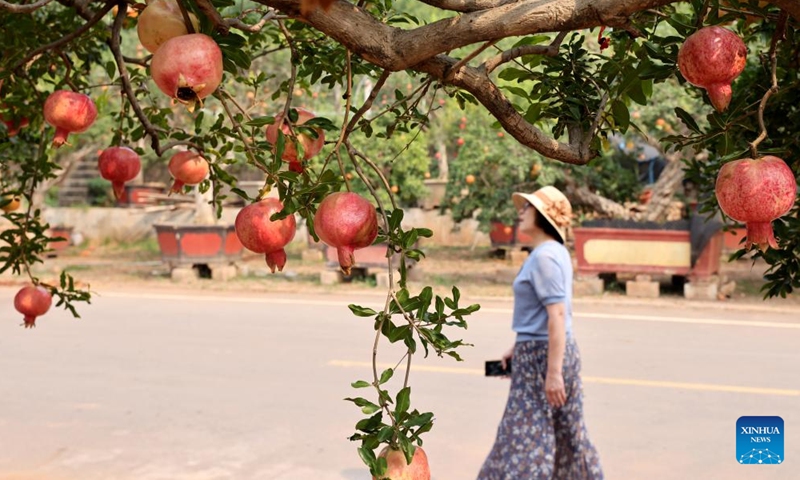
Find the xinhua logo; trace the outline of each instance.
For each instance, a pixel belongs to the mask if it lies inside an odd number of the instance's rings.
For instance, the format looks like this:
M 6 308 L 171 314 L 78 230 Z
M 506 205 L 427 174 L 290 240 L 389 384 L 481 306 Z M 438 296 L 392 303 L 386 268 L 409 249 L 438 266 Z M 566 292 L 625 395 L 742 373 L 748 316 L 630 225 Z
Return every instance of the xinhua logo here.
M 736 425 L 736 448 L 737 462 L 741 464 L 752 464 L 756 465 L 771 464 L 782 464 L 784 460 L 784 422 L 781 417 L 773 416 L 743 416 L 738 419 Z

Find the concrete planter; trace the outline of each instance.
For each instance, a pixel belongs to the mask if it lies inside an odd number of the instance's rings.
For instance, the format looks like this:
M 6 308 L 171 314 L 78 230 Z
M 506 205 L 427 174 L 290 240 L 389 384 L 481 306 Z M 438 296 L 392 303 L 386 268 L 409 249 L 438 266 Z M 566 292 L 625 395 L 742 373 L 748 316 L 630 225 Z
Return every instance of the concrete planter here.
M 50 248 L 55 251 L 60 251 L 68 247 L 72 244 L 71 238 L 73 230 L 73 227 L 61 226 L 54 226 L 49 229 L 48 236 L 52 238 L 59 237 L 65 239 L 49 243 Z
M 530 244 L 532 240 L 530 236 L 518 230 L 518 222 L 516 222 L 512 225 L 508 225 L 497 221 L 491 223 L 490 240 L 493 248 L 507 247 L 513 247 L 517 245 L 526 245 Z
M 123 206 L 153 205 L 159 203 L 154 199 L 154 195 L 165 194 L 167 189 L 166 185 L 162 183 L 150 183 L 146 184 L 126 184 L 123 196 L 117 202 L 118 205 Z
M 626 273 L 676 275 L 699 279 L 709 278 L 719 272 L 723 240 L 721 231 L 713 236 L 700 255 L 694 266 L 691 265 L 691 255 L 690 234 L 688 230 L 661 230 L 606 228 L 584 228 L 574 228 L 575 246 L 575 253 L 577 260 L 577 274 L 582 275 L 589 275 L 601 273 Z
M 154 226 L 163 261 L 173 267 L 183 265 L 232 263 L 241 258 L 243 247 L 235 233 L 234 225 L 196 225 L 163 224 Z

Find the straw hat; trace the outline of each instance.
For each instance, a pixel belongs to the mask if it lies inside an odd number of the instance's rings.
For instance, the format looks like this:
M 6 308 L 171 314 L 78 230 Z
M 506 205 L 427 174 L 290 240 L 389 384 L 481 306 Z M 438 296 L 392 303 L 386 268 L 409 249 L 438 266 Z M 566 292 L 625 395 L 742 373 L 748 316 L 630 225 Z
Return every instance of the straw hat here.
M 561 242 L 565 243 L 572 218 L 572 208 L 570 202 L 562 192 L 556 188 L 551 186 L 546 186 L 533 193 L 526 193 L 516 192 L 512 194 L 512 199 L 517 210 L 521 210 L 527 202 L 534 207 L 555 229 L 559 234 Z

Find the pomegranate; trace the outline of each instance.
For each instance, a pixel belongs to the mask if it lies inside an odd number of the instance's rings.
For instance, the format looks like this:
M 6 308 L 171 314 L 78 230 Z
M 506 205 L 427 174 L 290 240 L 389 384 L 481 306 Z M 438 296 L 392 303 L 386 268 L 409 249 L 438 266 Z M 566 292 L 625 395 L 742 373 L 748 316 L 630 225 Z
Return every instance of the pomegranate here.
M 321 202 L 314 218 L 314 227 L 320 239 L 328 245 L 337 249 L 338 258 L 341 269 L 346 275 L 350 274 L 351 268 L 355 262 L 354 251 L 372 245 L 377 235 L 377 217 L 375 209 L 368 201 L 359 195 L 351 192 L 338 192 L 329 195 Z
M 184 185 L 196 185 L 203 181 L 209 173 L 209 165 L 205 158 L 197 153 L 190 151 L 183 151 L 172 156 L 169 163 L 168 168 L 175 181 L 171 189 L 171 193 L 177 193 L 181 191 Z
M 271 216 L 283 210 L 283 204 L 275 198 L 266 198 L 243 208 L 238 214 L 235 223 L 236 233 L 242 245 L 253 252 L 265 254 L 266 262 L 273 274 L 276 268 L 281 272 L 286 262 L 286 254 L 284 248 L 294 237 L 296 230 L 296 221 L 294 216 L 290 215 L 283 219 L 276 221 L 270 220 Z
M 52 295 L 48 290 L 41 286 L 28 285 L 19 290 L 15 297 L 14 302 L 15 309 L 24 315 L 24 324 L 25 328 L 30 328 L 35 327 L 35 323 L 36 317 L 43 315 L 48 311 L 52 303 Z
M 153 80 L 162 92 L 188 105 L 191 111 L 204 98 L 213 93 L 221 82 L 223 71 L 222 53 L 218 45 L 209 36 L 202 34 L 190 34 L 176 37 L 167 41 L 160 46 L 153 56 L 150 67 Z
M 147 6 L 138 17 L 137 31 L 140 42 L 150 53 L 155 53 L 162 44 L 171 39 L 188 33 L 180 8 L 175 0 L 154 0 L 149 2 Z M 197 18 L 194 14 L 188 13 L 195 31 L 199 31 L 199 23 Z
M 738 77 L 745 67 L 747 51 L 744 43 L 738 35 L 725 28 L 714 26 L 709 26 L 701 29 L 688 37 L 680 49 L 678 56 L 678 66 L 680 71 L 689 83 L 702 88 L 707 91 L 713 105 L 717 111 L 721 112 L 726 110 L 730 102 L 732 94 L 731 82 Z
M 15 136 L 19 133 L 20 129 L 25 127 L 29 125 L 29 119 L 24 117 L 22 118 L 7 118 L 0 115 L 0 120 L 6 127 L 8 132 L 8 136 L 11 137 Z
M 787 213 L 794 204 L 797 191 L 797 184 L 794 174 L 783 160 L 774 156 L 765 156 L 754 160 L 749 158 L 728 162 L 721 168 L 716 181 L 715 191 L 720 207 L 724 213 L 733 219 L 745 223 L 747 236 L 745 248 L 749 249 L 753 244 L 764 251 L 767 247 L 778 248 L 774 235 L 771 222 Z
M 49 95 L 44 105 L 44 115 L 46 122 L 57 128 L 53 144 L 57 148 L 64 144 L 69 134 L 73 132 L 77 133 L 85 131 L 92 125 L 97 116 L 97 109 L 91 98 L 86 95 L 70 91 L 60 90 Z
M 132 180 L 139 174 L 141 167 L 141 163 L 139 155 L 128 147 L 109 147 L 103 151 L 98 160 L 98 167 L 102 177 L 112 182 L 112 186 L 116 197 L 119 200 L 124 193 L 124 186 L 125 182 Z
M 304 151 L 303 160 L 307 160 L 318 154 L 324 146 L 325 139 L 324 132 L 321 128 L 314 128 L 318 138 L 313 138 L 309 135 L 305 133 L 299 133 L 296 141 L 299 141 Z M 292 139 L 287 138 L 282 156 L 283 161 L 289 162 L 289 170 L 302 173 L 303 169 L 302 164 L 298 157 L 297 149 Z M 316 117 L 313 113 L 305 109 L 297 108 L 298 118 L 294 125 L 301 125 Z M 275 145 L 278 138 L 278 128 L 277 124 L 272 124 L 267 127 L 266 132 L 266 138 L 269 143 Z M 288 137 L 291 133 L 287 119 L 281 126 L 281 131 Z
M 427 456 L 423 449 L 419 447 L 416 448 L 411 463 L 407 463 L 404 453 L 400 450 L 386 446 L 378 456 L 386 458 L 388 466 L 387 471 L 383 478 L 387 478 L 390 480 L 430 480 L 431 476 Z M 372 480 L 376 480 L 375 476 Z

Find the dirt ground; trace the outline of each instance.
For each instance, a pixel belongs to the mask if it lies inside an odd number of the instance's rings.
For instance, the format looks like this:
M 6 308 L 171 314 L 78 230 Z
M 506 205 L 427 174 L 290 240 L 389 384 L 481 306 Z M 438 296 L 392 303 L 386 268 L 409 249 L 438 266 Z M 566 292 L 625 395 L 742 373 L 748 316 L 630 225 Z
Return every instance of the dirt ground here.
M 170 277 L 170 268 L 161 261 L 157 245 L 154 240 L 134 244 L 110 244 L 95 246 L 71 247 L 35 266 L 34 273 L 44 281 L 55 283 L 62 268 L 66 269 L 80 284 L 89 285 L 92 291 L 100 292 L 104 289 L 181 289 L 238 292 L 283 292 L 330 293 L 366 290 L 381 293 L 384 289 L 377 287 L 373 269 L 364 277 L 333 285 L 323 285 L 320 281 L 320 272 L 333 269 L 320 260 L 303 259 L 303 247 L 296 245 L 287 251 L 288 259 L 283 272 L 270 274 L 262 256 L 246 252 L 237 266 L 239 276 L 227 281 L 203 278 L 176 283 Z M 420 261 L 409 285 L 413 291 L 430 284 L 437 293 L 446 294 L 456 284 L 464 297 L 486 298 L 512 297 L 511 284 L 519 268 L 496 251 L 487 247 L 470 248 L 430 247 L 423 249 L 428 257 Z M 800 296 L 763 300 L 760 290 L 765 265 L 746 260 L 740 260 L 732 263 L 723 262 L 720 275 L 723 283 L 734 280 L 737 286 L 732 294 L 719 299 L 715 304 L 745 304 L 771 306 L 800 306 Z M 601 298 L 611 301 L 628 301 L 625 295 L 624 276 L 616 279 L 606 279 L 606 289 Z M 683 302 L 682 290 L 672 285 L 669 277 L 655 279 L 661 281 L 661 302 Z M 5 275 L 0 278 L 0 284 L 20 283 L 20 279 Z

